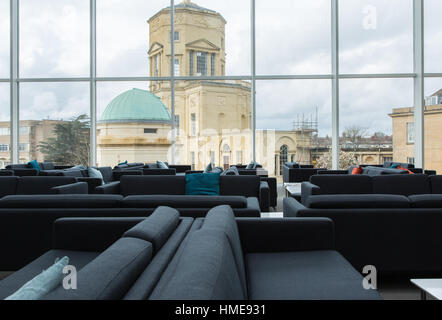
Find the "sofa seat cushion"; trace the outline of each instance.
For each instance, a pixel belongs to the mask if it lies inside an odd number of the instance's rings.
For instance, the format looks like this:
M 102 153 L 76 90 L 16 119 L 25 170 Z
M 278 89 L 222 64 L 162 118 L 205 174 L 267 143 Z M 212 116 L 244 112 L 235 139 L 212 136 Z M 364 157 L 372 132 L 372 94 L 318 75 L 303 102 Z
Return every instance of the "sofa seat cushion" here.
M 244 300 L 245 298 L 241 281 L 237 271 L 234 255 L 226 235 L 223 231 L 210 229 L 211 230 L 200 230 L 192 232 L 189 236 L 187 241 L 184 245 L 182 252 L 178 257 L 174 266 L 178 266 L 175 272 L 165 281 L 161 281 L 154 291 L 150 298 L 154 300 Z
M 65 290 L 61 285 L 56 289 L 44 297 L 45 300 L 118 300 L 123 298 L 132 285 L 150 262 L 152 258 L 152 243 L 139 239 L 126 237 L 120 239 L 93 260 L 86 265 L 78 272 L 77 279 L 77 290 Z
M 15 292 L 30 280 L 55 263 L 57 258 L 61 259 L 65 256 L 69 256 L 69 264 L 75 266 L 78 272 L 87 264 L 98 256 L 100 252 L 67 251 L 69 250 L 52 250 L 47 252 L 31 263 L 2 280 L 0 282 L 0 300 L 2 300 L 8 296 Z
M 106 195 L 71 194 L 67 195 L 11 195 L 0 199 L 0 208 L 115 208 L 120 207 L 120 203 L 124 198 L 120 195 Z
M 442 194 L 424 194 L 420 195 L 410 195 L 409 198 L 411 206 L 411 207 L 416 208 L 442 208 Z
M 408 198 L 404 196 L 396 195 L 370 194 L 350 194 L 344 195 L 338 194 L 340 195 L 316 195 L 310 196 L 306 199 L 305 204 L 306 207 L 314 209 L 341 209 L 364 208 L 409 208 L 410 204 Z
M 3 197 L 9 195 L 14 195 L 16 192 L 17 186 L 19 179 L 19 177 L 13 176 L 3 176 L 1 177 L 0 178 L 0 197 Z
M 363 278 L 338 251 L 322 251 L 291 252 L 281 253 L 255 253 L 246 255 L 246 261 L 248 276 L 249 299 L 254 300 L 365 300 L 380 299 L 379 293 L 373 290 L 365 290 L 362 285 Z
M 175 208 L 210 208 L 222 205 L 229 205 L 233 208 L 247 208 L 247 199 L 242 196 L 204 196 L 178 195 L 143 195 L 139 196 L 126 196 L 122 202 L 124 207 L 135 208 L 154 208 L 160 206 L 167 206 Z

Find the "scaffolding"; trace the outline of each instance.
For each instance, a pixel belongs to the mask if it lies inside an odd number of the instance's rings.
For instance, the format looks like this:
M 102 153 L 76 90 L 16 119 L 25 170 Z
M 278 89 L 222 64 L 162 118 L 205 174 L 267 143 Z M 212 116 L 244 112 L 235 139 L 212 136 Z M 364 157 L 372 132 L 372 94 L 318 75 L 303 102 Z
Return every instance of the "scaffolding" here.
M 306 117 L 305 114 L 297 114 L 297 120 L 293 122 L 293 130 L 296 134 L 296 147 L 295 162 L 302 164 L 312 164 L 311 153 L 311 149 L 313 146 L 313 138 L 314 134 L 318 135 L 318 109 L 316 106 L 316 113 L 314 117 L 312 113 L 311 115 Z

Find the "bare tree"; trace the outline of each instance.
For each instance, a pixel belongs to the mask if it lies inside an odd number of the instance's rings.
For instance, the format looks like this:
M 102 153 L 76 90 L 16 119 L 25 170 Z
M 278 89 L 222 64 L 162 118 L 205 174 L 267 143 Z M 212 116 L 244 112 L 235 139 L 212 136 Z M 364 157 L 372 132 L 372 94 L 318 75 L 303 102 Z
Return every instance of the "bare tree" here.
M 346 127 L 345 131 L 343 133 L 343 139 L 345 140 L 344 143 L 350 143 L 354 151 L 358 149 L 359 145 L 363 142 L 366 137 L 368 133 L 368 129 L 364 127 L 354 125 L 352 126 Z

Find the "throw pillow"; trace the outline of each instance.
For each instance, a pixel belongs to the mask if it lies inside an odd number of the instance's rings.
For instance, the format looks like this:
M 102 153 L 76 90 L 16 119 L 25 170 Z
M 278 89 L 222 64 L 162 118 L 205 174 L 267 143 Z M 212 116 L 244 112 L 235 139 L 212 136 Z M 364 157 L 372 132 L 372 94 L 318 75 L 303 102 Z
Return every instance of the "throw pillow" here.
M 127 160 L 123 162 L 118 164 L 119 165 L 124 165 L 128 164 L 128 161 Z
M 41 170 L 41 168 L 38 162 L 37 163 L 37 159 L 36 161 L 35 159 L 31 161 L 27 164 L 32 168 L 37 169 L 38 172 L 42 171 Z
M 165 165 L 167 164 L 161 161 L 157 161 L 157 164 L 158 168 L 163 169 L 169 169 L 168 165 Z
M 399 169 L 400 165 L 398 164 L 392 164 L 390 167 L 390 168 L 395 169 Z
M 352 173 L 352 175 L 361 175 L 363 172 L 363 170 L 361 166 L 353 168 Z
M 206 167 L 204 171 L 204 173 L 208 173 L 212 172 L 213 168 L 214 168 L 212 163 L 209 163 Z
M 219 173 L 203 173 L 201 174 L 190 174 L 186 175 L 186 195 L 205 195 L 218 196 L 220 193 L 220 189 L 219 185 L 220 175 Z
M 68 265 L 69 261 L 69 257 L 64 257 L 56 262 L 56 263 L 29 281 L 13 294 L 6 298 L 5 300 L 38 300 L 42 298 L 47 294 L 59 286 L 64 276 L 63 271 L 64 267 Z
M 403 167 L 399 165 L 399 166 L 396 167 L 396 169 L 406 171 L 408 171 L 409 174 L 413 174 L 415 173 L 406 168 L 403 168 Z
M 90 167 L 88 167 L 88 176 L 92 178 L 98 178 L 102 180 L 102 184 L 104 184 L 104 181 L 102 173 L 98 170 L 94 168 Z
M 252 169 L 254 169 L 256 166 L 255 162 L 253 161 L 249 163 L 246 167 L 247 170 Z

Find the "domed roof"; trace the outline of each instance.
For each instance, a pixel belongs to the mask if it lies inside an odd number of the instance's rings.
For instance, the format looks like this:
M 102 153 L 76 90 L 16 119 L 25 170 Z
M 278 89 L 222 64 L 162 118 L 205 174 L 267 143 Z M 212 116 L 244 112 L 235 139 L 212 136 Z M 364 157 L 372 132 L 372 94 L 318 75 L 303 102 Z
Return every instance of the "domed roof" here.
M 112 100 L 106 108 L 101 117 L 99 122 L 167 122 L 171 121 L 171 116 L 169 110 L 157 96 L 148 91 L 134 88 L 121 94 Z

